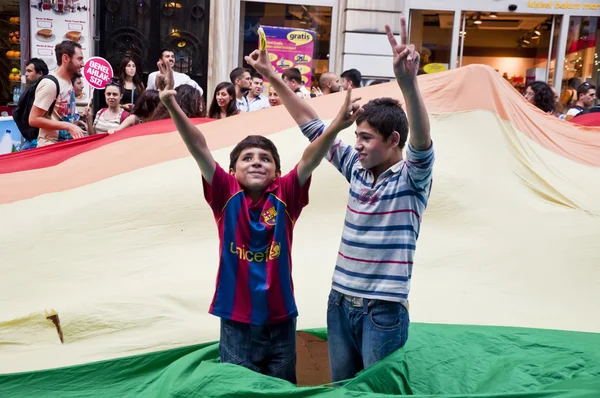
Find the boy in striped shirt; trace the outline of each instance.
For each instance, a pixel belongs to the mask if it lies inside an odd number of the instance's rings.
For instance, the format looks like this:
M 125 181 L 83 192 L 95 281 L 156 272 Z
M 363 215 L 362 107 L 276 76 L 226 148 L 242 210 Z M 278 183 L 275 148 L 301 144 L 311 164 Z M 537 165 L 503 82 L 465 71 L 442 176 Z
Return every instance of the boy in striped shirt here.
M 308 205 L 308 191 L 312 172 L 322 160 L 339 131 L 352 125 L 358 115 L 359 106 L 348 94 L 337 118 L 327 130 L 307 147 L 295 168 L 286 175 L 281 176 L 279 155 L 275 146 L 269 139 L 261 136 L 250 136 L 238 143 L 231 153 L 228 171 L 221 167 L 213 158 L 203 134 L 185 115 L 175 100 L 173 73 L 170 64 L 160 62 L 157 84 L 160 89 L 160 98 L 168 110 L 183 140 L 199 166 L 202 174 L 204 195 L 213 211 L 219 234 L 219 267 L 216 290 L 210 308 L 210 313 L 221 318 L 221 330 L 219 351 L 222 362 L 240 365 L 264 374 L 296 383 L 296 323 L 297 311 L 293 291 L 291 255 L 293 228 L 304 206 Z M 264 74 L 275 88 L 287 110 L 293 117 L 313 111 L 307 103 L 295 95 L 273 71 L 267 52 L 257 50 L 245 59 L 252 66 Z
M 420 224 L 431 190 L 434 155 L 427 112 L 419 90 L 416 77 L 419 66 L 419 55 L 412 45 L 406 46 L 406 22 L 401 18 L 401 34 L 402 44 L 398 45 L 388 25 L 385 29 L 392 48 L 394 72 L 407 104 L 408 118 L 398 102 L 391 98 L 377 98 L 364 105 L 357 119 L 356 140 L 354 147 L 336 139 L 326 156 L 350 183 L 350 188 L 344 227 L 328 302 L 327 317 L 330 364 L 333 382 L 348 379 L 404 345 L 408 336 L 408 298 L 414 256 Z M 324 126 L 314 113 L 304 116 L 300 124 L 303 132 L 312 142 L 324 132 Z M 408 135 L 409 125 L 411 132 L 404 160 L 402 154 Z

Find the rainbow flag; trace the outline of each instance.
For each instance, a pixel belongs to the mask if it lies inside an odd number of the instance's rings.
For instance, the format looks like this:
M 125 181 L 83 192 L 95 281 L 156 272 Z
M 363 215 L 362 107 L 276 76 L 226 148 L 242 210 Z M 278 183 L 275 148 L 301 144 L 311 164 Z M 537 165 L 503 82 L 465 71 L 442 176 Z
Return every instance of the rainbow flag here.
M 200 173 L 170 120 L 143 124 L 114 135 L 88 138 L 21 153 L 0 156 L 0 397 L 263 397 L 381 397 L 399 394 L 433 397 L 600 397 L 600 129 L 572 125 L 544 113 L 530 104 L 490 67 L 472 66 L 418 78 L 430 116 L 436 154 L 433 189 L 419 237 L 410 298 L 412 323 L 407 345 L 337 388 L 330 387 L 326 348 L 326 304 L 341 233 L 348 193 L 347 181 L 330 165 L 324 163 L 314 172 L 309 203 L 296 226 L 294 244 L 294 281 L 299 310 L 298 387 L 218 360 L 219 319 L 207 313 L 214 289 L 217 268 L 218 240 L 212 212 L 203 199 Z M 218 162 L 226 165 L 233 145 L 249 134 L 267 135 L 279 148 L 284 173 L 296 164 L 308 142 L 282 106 L 216 121 L 197 120 Z M 325 122 L 332 119 L 343 102 L 343 93 L 308 100 Z M 395 82 L 355 90 L 363 102 L 386 95 L 403 100 Z M 355 140 L 353 128 L 340 134 L 348 142 Z

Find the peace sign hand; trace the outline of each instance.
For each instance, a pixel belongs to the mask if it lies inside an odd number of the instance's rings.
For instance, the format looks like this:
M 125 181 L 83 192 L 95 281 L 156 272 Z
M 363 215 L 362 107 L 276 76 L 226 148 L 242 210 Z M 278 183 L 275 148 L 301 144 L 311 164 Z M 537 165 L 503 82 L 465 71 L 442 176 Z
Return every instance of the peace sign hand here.
M 162 102 L 172 97 L 176 96 L 176 92 L 174 89 L 174 76 L 173 71 L 170 64 L 160 61 L 157 64 L 159 69 L 159 73 L 156 79 L 156 85 L 160 92 L 159 95 Z
M 398 44 L 389 25 L 385 24 L 385 28 L 388 39 L 392 49 L 393 57 L 393 66 L 395 75 L 398 81 L 407 81 L 415 78 L 419 69 L 420 57 L 419 53 L 415 49 L 414 45 L 406 45 L 407 39 L 406 19 L 402 16 L 401 21 L 401 44 Z
M 334 124 L 341 130 L 345 129 L 351 126 L 356 120 L 363 109 L 358 102 L 362 97 L 352 98 L 352 89 L 353 88 L 349 87 L 346 93 L 344 102 L 332 124 Z

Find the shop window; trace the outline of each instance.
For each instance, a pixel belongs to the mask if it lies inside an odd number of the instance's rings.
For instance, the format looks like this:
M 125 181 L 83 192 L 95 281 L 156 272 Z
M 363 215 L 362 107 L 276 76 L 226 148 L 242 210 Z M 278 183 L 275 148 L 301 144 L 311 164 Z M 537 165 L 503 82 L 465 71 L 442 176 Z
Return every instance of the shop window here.
M 434 11 L 412 10 L 410 14 L 410 42 L 415 45 L 416 50 L 420 53 L 421 57 L 420 74 L 427 73 L 433 73 L 449 69 L 454 13 L 450 11 Z
M 325 72 L 329 71 L 330 46 L 331 40 L 332 7 L 322 6 L 296 5 L 243 1 L 241 5 L 241 20 L 240 59 L 257 48 L 258 44 L 257 27 L 264 26 L 281 28 L 281 32 L 298 30 L 309 31 L 312 36 L 312 42 L 310 46 L 313 54 L 307 54 L 305 50 L 299 51 L 290 46 L 277 50 L 271 47 L 269 51 L 274 60 L 273 64 L 280 73 L 287 68 L 296 67 L 300 70 L 306 87 L 316 84 L 320 75 Z M 243 67 L 249 67 L 244 60 Z
M 580 82 L 588 82 L 597 86 L 600 82 L 599 78 L 600 70 L 600 42 L 599 17 L 571 17 L 567 42 L 563 76 L 563 90 L 567 87 L 569 81 L 573 78 L 578 78 Z

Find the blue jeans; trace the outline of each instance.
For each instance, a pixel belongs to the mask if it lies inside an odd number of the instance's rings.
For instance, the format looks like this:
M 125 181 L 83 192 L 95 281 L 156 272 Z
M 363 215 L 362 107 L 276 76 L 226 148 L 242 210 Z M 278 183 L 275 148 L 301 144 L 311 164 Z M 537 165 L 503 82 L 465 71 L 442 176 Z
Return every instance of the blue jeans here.
M 345 380 L 353 377 L 360 371 L 374 364 L 389 354 L 404 346 L 408 338 L 409 316 L 407 309 L 400 303 L 394 302 L 356 298 L 351 298 L 331 289 L 328 301 L 327 318 L 328 343 L 331 375 L 333 382 Z
M 32 141 L 24 141 L 24 143 L 20 146 L 19 151 L 22 151 L 37 148 L 37 139 L 36 139 Z
M 222 362 L 240 365 L 263 374 L 283 379 L 296 384 L 296 317 L 279 323 L 264 325 L 251 325 L 221 318 L 221 326 L 219 352 Z

